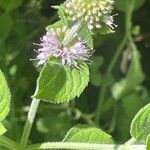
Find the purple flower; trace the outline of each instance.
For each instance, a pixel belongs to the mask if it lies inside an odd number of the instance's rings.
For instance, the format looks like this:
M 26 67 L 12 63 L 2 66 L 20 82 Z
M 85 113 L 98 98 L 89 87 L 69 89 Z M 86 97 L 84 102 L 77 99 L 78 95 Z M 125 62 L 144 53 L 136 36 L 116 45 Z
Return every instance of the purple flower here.
M 38 53 L 37 60 L 39 60 L 38 65 L 44 64 L 47 60 L 48 58 L 53 57 L 57 58 L 62 61 L 60 62 L 64 65 L 72 66 L 76 66 L 77 68 L 79 60 L 80 61 L 88 61 L 90 56 L 89 50 L 85 45 L 85 44 L 79 37 L 75 36 L 74 36 L 73 40 L 69 41 L 69 43 L 67 43 L 63 44 L 63 41 L 66 33 L 67 33 L 66 29 L 64 30 L 63 28 L 62 30 L 58 29 L 59 30 L 53 30 L 49 31 L 40 39 L 42 43 L 38 44 L 41 48 L 38 49 Z

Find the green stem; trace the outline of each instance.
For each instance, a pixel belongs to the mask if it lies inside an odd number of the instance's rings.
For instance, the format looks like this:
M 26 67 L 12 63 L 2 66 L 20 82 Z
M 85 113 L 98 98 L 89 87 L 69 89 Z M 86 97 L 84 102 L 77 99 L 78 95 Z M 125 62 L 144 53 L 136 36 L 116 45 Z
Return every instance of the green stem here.
M 106 76 L 109 76 L 114 68 L 119 58 L 122 53 L 124 47 L 127 41 L 127 36 L 126 33 L 122 41 L 118 47 L 116 51 L 116 53 L 112 59 L 108 68 L 107 73 L 106 71 Z M 103 103 L 105 99 L 105 95 L 107 90 L 107 85 L 103 85 L 100 89 L 99 92 L 100 90 L 99 94 L 100 93 L 98 100 L 97 108 L 96 109 L 96 113 L 95 120 L 98 125 L 101 117 L 102 110 L 103 104 Z
M 83 150 L 123 150 L 125 146 L 127 148 L 129 149 L 127 150 L 134 150 L 136 149 L 141 150 L 145 150 L 146 148 L 146 146 L 144 145 L 125 145 L 127 146 L 121 145 L 106 144 L 102 144 L 86 143 L 80 143 L 66 142 L 62 143 L 64 142 L 49 142 L 41 144 L 37 144 L 29 146 L 28 146 L 27 150 L 32 150 L 43 149 L 41 150 L 48 149 L 68 149 L 72 150 L 70 149 Z
M 121 55 L 128 40 L 131 41 L 132 41 L 131 33 L 132 21 L 132 17 L 133 9 L 135 1 L 132 1 L 131 5 L 128 7 L 128 11 L 127 11 L 125 20 L 126 24 L 125 33 L 124 37 L 122 41 L 118 47 L 115 54 L 110 63 L 107 71 L 105 76 L 109 76 L 113 70 L 120 56 Z M 96 113 L 95 120 L 98 125 L 101 117 L 102 109 L 105 98 L 105 93 L 106 95 L 108 85 L 103 85 L 100 89 L 100 94 L 98 100 L 97 108 L 96 109 Z M 133 47 L 133 42 L 132 45 Z
M 34 99 L 33 99 L 29 110 L 27 119 L 25 125 L 22 137 L 21 138 L 21 144 L 22 146 L 26 146 L 26 144 L 27 144 L 31 129 L 35 118 L 35 116 L 37 112 L 38 107 L 40 102 L 40 100 Z
M 18 146 L 17 144 L 8 138 L 3 136 L 0 136 L 0 145 L 4 147 L 9 149 L 16 150 Z

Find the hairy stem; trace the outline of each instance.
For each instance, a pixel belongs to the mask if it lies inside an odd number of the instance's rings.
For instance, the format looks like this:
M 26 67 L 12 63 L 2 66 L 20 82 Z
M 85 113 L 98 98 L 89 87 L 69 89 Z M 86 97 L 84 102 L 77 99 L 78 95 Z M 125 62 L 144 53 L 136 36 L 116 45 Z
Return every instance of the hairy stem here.
M 64 142 L 65 143 L 61 142 L 46 142 L 48 143 L 38 144 L 32 145 L 27 148 L 27 150 L 34 150 L 43 149 L 41 150 L 48 149 L 68 149 L 72 150 L 70 149 L 83 150 L 123 150 L 125 149 L 130 150 L 134 150 L 136 149 L 141 150 L 145 150 L 146 148 L 146 146 L 144 145 L 120 145 L 106 144 L 102 144 L 86 143 L 80 143 Z
M 27 119 L 25 125 L 21 139 L 21 144 L 22 146 L 26 146 L 26 144 L 27 144 L 31 129 L 35 118 L 35 114 L 36 115 L 40 100 L 34 99 L 33 99 L 29 110 Z

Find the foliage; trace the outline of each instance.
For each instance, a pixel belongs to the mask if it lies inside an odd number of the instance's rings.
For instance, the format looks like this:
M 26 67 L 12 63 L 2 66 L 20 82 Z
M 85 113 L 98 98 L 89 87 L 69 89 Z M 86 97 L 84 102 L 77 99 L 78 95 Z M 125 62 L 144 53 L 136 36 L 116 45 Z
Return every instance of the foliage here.
M 118 27 L 113 30 L 106 25 L 99 29 L 89 30 L 86 21 L 80 22 L 75 22 L 80 24 L 81 28 L 77 30 L 78 34 L 84 41 L 87 47 L 93 50 L 91 54 L 91 59 L 87 64 L 84 62 L 79 62 L 79 68 L 73 68 L 60 64 L 57 60 L 49 59 L 44 66 L 36 67 L 37 60 L 29 60 L 35 58 L 37 54 L 32 50 L 39 48 L 38 44 L 32 45 L 39 42 L 40 37 L 48 30 L 61 28 L 65 25 L 69 29 L 73 24 L 70 16 L 66 14 L 63 0 L 48 1 L 36 0 L 13 0 L 13 2 L 6 0 L 0 0 L 0 96 L 0 149 L 5 150 L 11 148 L 16 150 L 57 149 L 103 149 L 103 150 L 118 148 L 127 148 L 131 146 L 131 149 L 135 149 L 140 148 L 144 150 L 147 144 L 147 150 L 150 150 L 150 103 L 150 92 L 149 47 L 150 38 L 149 29 L 150 24 L 149 17 L 149 10 L 150 4 L 149 0 L 116 0 L 114 14 L 119 14 L 113 16 Z M 38 103 L 29 109 L 32 98 L 42 100 L 37 112 Z M 76 31 L 71 31 L 67 38 L 74 35 Z M 50 140 L 51 142 L 40 144 L 35 144 Z M 37 113 L 37 119 L 34 120 L 34 113 Z M 26 122 L 26 114 L 29 110 L 28 118 Z M 32 131 L 30 137 L 27 132 L 30 132 L 32 126 Z M 26 145 L 29 139 L 31 145 Z M 123 143 L 118 147 L 115 145 L 119 143 Z M 55 9 L 49 7 L 55 5 Z M 12 95 L 10 93 L 9 87 L 10 87 Z M 26 125 L 23 129 L 25 121 Z

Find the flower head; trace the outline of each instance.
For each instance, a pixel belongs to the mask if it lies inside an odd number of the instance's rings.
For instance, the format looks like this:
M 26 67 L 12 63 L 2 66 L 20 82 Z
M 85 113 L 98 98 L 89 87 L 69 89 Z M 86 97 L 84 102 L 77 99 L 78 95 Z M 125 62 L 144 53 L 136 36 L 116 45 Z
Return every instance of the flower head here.
M 69 31 L 65 28 L 61 29 L 53 30 L 51 30 L 46 33 L 40 40 L 41 40 L 41 43 L 39 45 L 41 48 L 38 49 L 38 53 L 37 59 L 39 60 L 38 65 L 40 65 L 46 62 L 48 58 L 53 57 L 60 59 L 62 64 L 64 65 L 75 66 L 77 67 L 79 61 L 88 61 L 90 56 L 89 51 L 90 50 L 86 47 L 84 42 L 76 35 L 74 35 L 73 39 L 67 42 L 66 41 L 64 42 L 66 35 Z
M 116 25 L 113 22 L 113 16 L 110 15 L 113 9 L 113 6 L 114 0 L 67 0 L 64 4 L 65 9 L 66 13 L 70 15 L 73 21 L 76 21 L 82 19 L 86 21 L 87 21 L 89 29 L 93 29 L 94 27 L 99 28 L 100 28 L 105 24 L 109 26 L 110 26 L 113 30 Z

